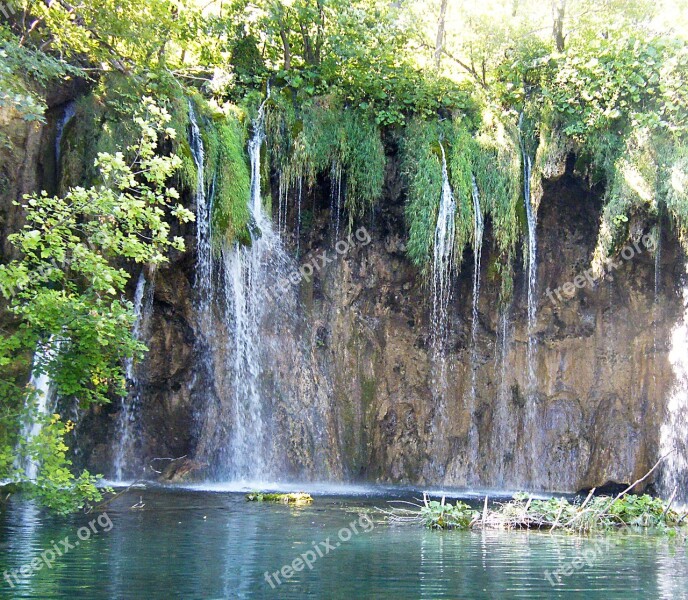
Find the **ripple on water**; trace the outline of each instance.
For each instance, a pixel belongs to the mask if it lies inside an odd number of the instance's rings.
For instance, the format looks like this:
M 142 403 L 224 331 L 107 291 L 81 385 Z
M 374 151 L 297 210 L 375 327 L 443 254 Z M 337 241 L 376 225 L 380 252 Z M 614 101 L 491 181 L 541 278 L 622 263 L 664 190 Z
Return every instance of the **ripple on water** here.
M 101 531 L 55 561 L 53 569 L 43 569 L 11 590 L 3 581 L 0 597 L 53 599 L 162 599 L 268 598 L 291 599 L 314 598 L 434 599 L 451 598 L 577 598 L 608 599 L 646 598 L 675 599 L 688 598 L 688 566 L 685 543 L 654 536 L 618 536 L 582 538 L 569 535 L 526 532 L 436 532 L 413 526 L 388 526 L 376 518 L 373 529 L 362 526 L 358 514 L 384 504 L 385 495 L 320 496 L 313 505 L 302 508 L 245 502 L 242 494 L 160 489 L 147 489 L 120 498 L 107 509 L 114 527 L 108 532 Z M 83 515 L 62 519 L 46 515 L 31 505 L 12 500 L 0 516 L 0 573 L 29 564 L 55 541 L 71 536 L 92 517 Z M 328 538 L 334 548 L 273 590 L 263 575 L 276 572 L 316 546 L 322 548 Z M 581 556 L 589 562 L 551 585 L 546 576 Z M 341 542 L 341 534 L 355 522 L 358 532 Z M 142 512 L 129 510 L 141 495 L 146 506 Z

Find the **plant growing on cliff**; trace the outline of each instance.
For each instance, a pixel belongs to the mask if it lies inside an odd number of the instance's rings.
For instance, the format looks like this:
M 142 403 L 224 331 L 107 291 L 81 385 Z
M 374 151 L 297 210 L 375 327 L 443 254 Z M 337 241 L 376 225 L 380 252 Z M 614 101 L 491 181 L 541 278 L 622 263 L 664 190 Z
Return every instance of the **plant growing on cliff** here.
M 111 396 L 126 393 L 122 363 L 125 358 L 139 357 L 145 349 L 131 334 L 134 321 L 132 306 L 123 296 L 130 275 L 122 268 L 123 261 L 158 264 L 167 260 L 165 255 L 168 249 L 184 250 L 183 239 L 170 236 L 170 217 L 184 223 L 193 219 L 193 214 L 176 202 L 179 194 L 166 184 L 181 162 L 179 158 L 158 153 L 159 137 L 174 137 L 175 131 L 168 127 L 170 115 L 146 97 L 134 121 L 140 132 L 139 141 L 122 152 L 100 153 L 96 162 L 102 183 L 98 187 L 70 189 L 63 197 L 50 197 L 46 192 L 25 196 L 26 227 L 9 238 L 22 257 L 0 267 L 0 290 L 13 321 L 11 331 L 3 331 L 0 340 L 0 366 L 26 364 L 30 353 L 40 345 L 32 368 L 35 375 L 48 374 L 60 400 L 77 399 L 81 406 L 106 403 Z M 69 474 L 60 443 L 67 430 L 54 419 L 44 433 L 16 446 L 17 465 L 25 458 L 40 458 L 37 485 L 40 490 L 36 497 L 50 505 L 77 507 L 76 496 L 85 501 L 98 496 L 88 475 L 74 479 Z M 35 395 L 12 370 L 3 368 L 0 402 L 6 410 L 4 417 L 3 457 L 16 442 L 23 403 L 30 412 Z M 7 460 L 0 478 L 10 475 L 16 480 L 26 479 L 21 468 L 9 469 Z
M 381 137 L 381 131 L 369 111 L 352 108 L 343 108 L 337 98 L 327 97 L 309 101 L 295 111 L 284 93 L 275 95 L 268 107 L 267 126 L 267 141 L 272 167 L 279 173 L 285 194 L 304 184 L 309 188 L 316 184 L 318 176 L 328 175 L 332 186 L 340 184 L 350 226 L 358 218 L 373 208 L 382 195 L 386 163 L 385 152 Z M 333 173 L 338 174 L 339 181 L 335 181 Z
M 245 130 L 229 105 L 222 109 L 204 104 L 199 106 L 207 115 L 201 127 L 206 153 L 205 178 L 209 185 L 209 189 L 212 196 L 212 224 L 213 244 L 217 247 L 226 241 L 248 242 L 250 238 L 248 231 L 249 212 L 247 202 L 250 192 L 250 175 L 245 152 Z

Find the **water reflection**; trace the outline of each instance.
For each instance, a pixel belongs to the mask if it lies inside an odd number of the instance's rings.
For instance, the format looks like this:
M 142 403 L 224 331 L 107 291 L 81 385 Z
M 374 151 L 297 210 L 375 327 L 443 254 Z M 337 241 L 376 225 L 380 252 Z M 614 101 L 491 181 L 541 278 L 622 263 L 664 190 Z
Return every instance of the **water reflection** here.
M 435 532 L 412 526 L 389 526 L 377 520 L 372 531 L 362 531 L 320 558 L 272 590 L 263 574 L 277 572 L 318 542 L 338 540 L 338 531 L 358 518 L 358 513 L 384 504 L 382 497 L 317 497 L 314 504 L 305 508 L 248 503 L 238 494 L 150 490 L 144 492 L 145 511 L 132 511 L 128 508 L 139 498 L 124 498 L 107 509 L 114 525 L 110 532 L 101 532 L 57 560 L 52 570 L 44 569 L 12 589 L 2 581 L 1 598 L 74 599 L 203 599 L 242 598 L 291 599 L 314 598 L 438 599 L 443 598 L 658 598 L 665 599 L 688 598 L 688 564 L 685 541 L 656 536 L 620 536 L 581 538 L 569 535 L 520 532 Z M 22 567 L 55 541 L 71 535 L 93 516 L 62 519 L 47 516 L 31 505 L 10 501 L 0 516 L 0 572 Z M 593 556 L 589 563 L 552 585 L 545 576 L 581 556 Z

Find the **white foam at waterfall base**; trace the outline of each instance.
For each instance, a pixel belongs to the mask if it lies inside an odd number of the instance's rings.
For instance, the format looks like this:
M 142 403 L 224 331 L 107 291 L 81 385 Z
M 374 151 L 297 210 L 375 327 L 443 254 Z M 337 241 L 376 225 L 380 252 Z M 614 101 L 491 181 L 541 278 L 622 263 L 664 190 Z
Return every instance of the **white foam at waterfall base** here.
M 684 284 L 683 291 L 684 315 L 672 330 L 669 358 L 675 377 L 675 382 L 667 404 L 665 420 L 660 430 L 660 455 L 667 455 L 662 466 L 659 483 L 662 495 L 668 498 L 677 489 L 676 500 L 681 503 L 688 503 L 688 283 Z M 686 270 L 688 280 L 688 264 Z

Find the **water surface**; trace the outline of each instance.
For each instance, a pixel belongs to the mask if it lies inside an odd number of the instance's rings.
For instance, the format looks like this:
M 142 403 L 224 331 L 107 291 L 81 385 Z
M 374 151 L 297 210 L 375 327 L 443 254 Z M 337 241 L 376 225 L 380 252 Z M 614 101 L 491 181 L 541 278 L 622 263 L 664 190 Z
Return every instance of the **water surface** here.
M 96 524 L 97 532 L 56 560 L 51 569 L 44 568 L 12 587 L 0 580 L 0 598 L 71 599 L 217 599 L 236 598 L 296 599 L 305 598 L 379 599 L 500 598 L 658 598 L 675 599 L 688 598 L 688 561 L 685 542 L 654 536 L 621 536 L 588 538 L 532 532 L 436 532 L 413 526 L 389 526 L 373 513 L 372 527 L 366 516 L 375 506 L 386 507 L 389 498 L 410 496 L 409 490 L 355 488 L 348 495 L 319 495 L 312 506 L 302 508 L 245 502 L 243 494 L 214 491 L 150 489 L 133 493 L 114 502 L 106 511 L 112 525 L 108 532 Z M 26 502 L 15 499 L 0 505 L 0 573 L 29 564 L 67 536 L 75 543 L 78 530 L 94 516 L 59 518 L 45 514 Z M 280 574 L 281 584 L 271 588 L 264 574 L 277 572 L 303 555 L 316 558 L 309 569 L 305 564 L 287 580 Z M 551 573 L 579 557 L 589 561 L 559 582 Z M 144 510 L 129 509 L 142 498 Z M 322 557 L 315 554 L 314 544 L 321 549 Z

